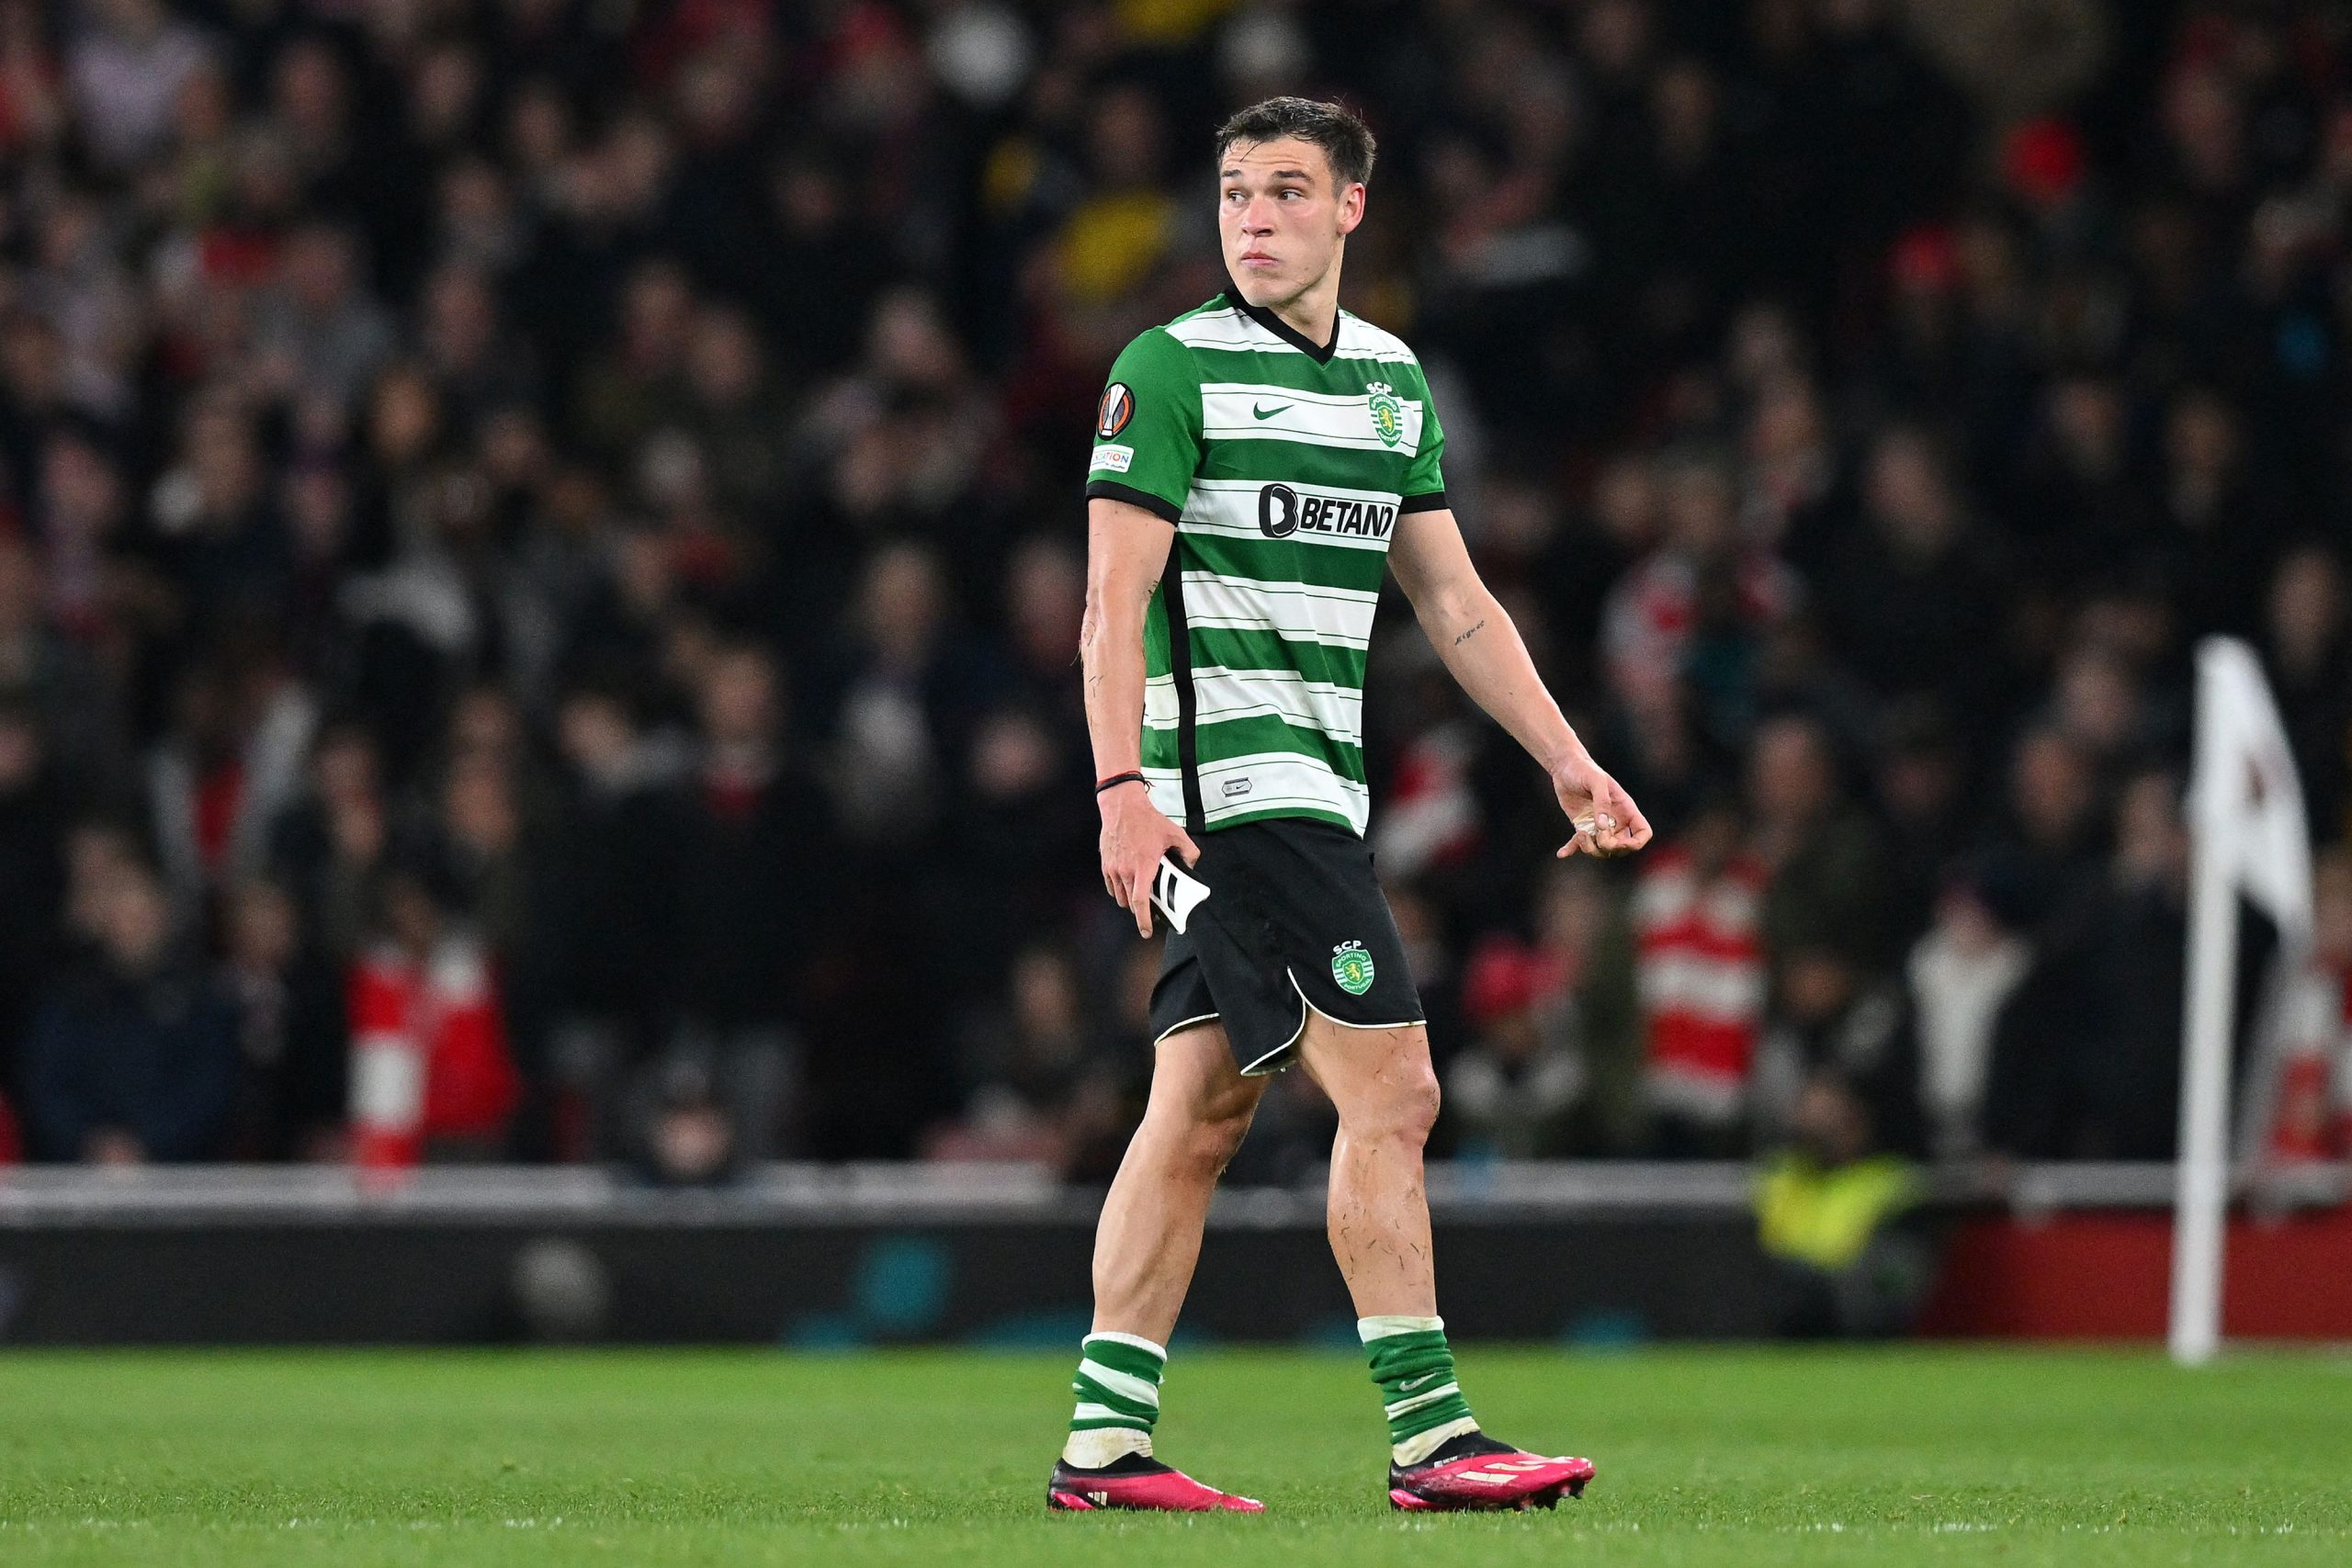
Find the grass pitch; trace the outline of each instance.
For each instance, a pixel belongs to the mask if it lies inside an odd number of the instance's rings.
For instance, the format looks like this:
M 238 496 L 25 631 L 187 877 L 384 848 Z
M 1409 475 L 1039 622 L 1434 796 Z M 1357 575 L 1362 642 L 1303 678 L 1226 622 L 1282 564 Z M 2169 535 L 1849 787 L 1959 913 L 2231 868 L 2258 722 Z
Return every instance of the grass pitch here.
M 2147 1355 L 2079 1352 L 1702 1350 L 1589 1355 L 1468 1347 L 1464 1382 L 1486 1422 L 1514 1440 L 1594 1456 L 1600 1473 L 1586 1500 L 1551 1514 L 1400 1519 L 1385 1508 L 1375 1393 L 1353 1357 L 1309 1352 L 1179 1352 L 1169 1379 L 1161 1451 L 1197 1474 L 1266 1500 L 1263 1517 L 1048 1517 L 1041 1489 L 1067 1414 L 1069 1358 L 944 1352 L 825 1358 L 751 1352 L 0 1354 L 0 1562 L 10 1564 L 1116 1564 L 1116 1568 L 1592 1563 L 1754 1568 L 1778 1563 L 2330 1564 L 2352 1563 L 2352 1359 L 2259 1355 L 2187 1375 Z

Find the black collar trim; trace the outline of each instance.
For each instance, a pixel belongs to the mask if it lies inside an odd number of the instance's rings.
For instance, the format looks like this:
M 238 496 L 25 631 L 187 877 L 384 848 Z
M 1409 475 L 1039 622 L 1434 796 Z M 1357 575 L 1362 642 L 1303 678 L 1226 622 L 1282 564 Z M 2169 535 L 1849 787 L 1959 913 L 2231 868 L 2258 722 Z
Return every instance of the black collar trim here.
M 1228 287 L 1224 297 L 1235 309 L 1320 364 L 1328 365 L 1335 355 L 1343 318 L 1336 310 L 1331 340 L 1328 344 L 1317 345 L 1272 311 L 1250 304 L 1236 288 Z

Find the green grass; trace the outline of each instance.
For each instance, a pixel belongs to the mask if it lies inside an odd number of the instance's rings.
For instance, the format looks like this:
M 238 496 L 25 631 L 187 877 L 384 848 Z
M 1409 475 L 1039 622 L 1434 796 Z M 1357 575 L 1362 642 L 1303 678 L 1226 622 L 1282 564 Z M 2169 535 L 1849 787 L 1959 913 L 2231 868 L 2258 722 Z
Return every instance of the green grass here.
M 2341 1564 L 2352 1562 L 2352 1362 L 2315 1356 L 2255 1356 L 2188 1375 L 2148 1355 L 2081 1352 L 1706 1350 L 1583 1356 L 1470 1347 L 1464 1383 L 1490 1427 L 1530 1445 L 1589 1453 L 1601 1468 L 1588 1499 L 1552 1514 L 1402 1520 L 1385 1509 L 1374 1393 L 1352 1357 L 1310 1353 L 1179 1353 L 1168 1387 L 1161 1450 L 1203 1477 L 1265 1498 L 1264 1517 L 1048 1517 L 1041 1488 L 1067 1410 L 1068 1358 L 954 1353 L 810 1358 L 756 1352 L 0 1354 L 0 1563 L 311 1564 L 847 1564 L 1386 1565 L 1592 1563 L 1754 1568 L 1781 1563 Z

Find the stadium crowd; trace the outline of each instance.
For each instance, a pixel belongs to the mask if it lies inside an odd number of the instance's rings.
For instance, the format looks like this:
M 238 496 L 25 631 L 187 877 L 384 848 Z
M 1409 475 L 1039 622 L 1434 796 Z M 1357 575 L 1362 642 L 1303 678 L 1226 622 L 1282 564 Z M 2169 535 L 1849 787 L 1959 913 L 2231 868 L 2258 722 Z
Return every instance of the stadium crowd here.
M 2316 0 L 0 0 L 0 1094 L 27 1159 L 599 1158 L 699 1181 L 767 1156 L 1036 1157 L 1100 1179 L 1137 1112 L 1153 955 L 1101 893 L 1074 651 L 1082 598 L 1082 460 L 1102 371 L 1128 336 L 1217 292 L 1205 132 L 1230 106 L 1279 90 L 1347 96 L 1384 141 L 1344 299 L 1419 348 L 1444 412 L 1454 509 L 1572 716 L 1660 829 L 1657 847 L 1622 865 L 1552 860 L 1565 833 L 1542 777 L 1453 688 L 1404 615 L 1384 616 L 1366 715 L 1377 851 L 1414 954 L 1448 1097 L 1441 1140 L 1458 1154 L 1735 1156 L 1785 1141 L 1949 1156 L 2162 1157 L 2173 1142 L 2187 846 L 2180 811 L 2193 639 L 2232 632 L 2261 649 L 2289 722 L 2323 855 L 2322 942 L 2295 1038 L 2265 1060 L 2256 1136 L 2284 1156 L 2346 1153 L 2352 873 L 2342 860 L 2352 717 L 2344 551 L 2352 504 L 2352 18 Z M 1296 1073 L 1271 1094 L 1236 1176 L 1281 1179 L 1321 1156 L 1329 1113 Z

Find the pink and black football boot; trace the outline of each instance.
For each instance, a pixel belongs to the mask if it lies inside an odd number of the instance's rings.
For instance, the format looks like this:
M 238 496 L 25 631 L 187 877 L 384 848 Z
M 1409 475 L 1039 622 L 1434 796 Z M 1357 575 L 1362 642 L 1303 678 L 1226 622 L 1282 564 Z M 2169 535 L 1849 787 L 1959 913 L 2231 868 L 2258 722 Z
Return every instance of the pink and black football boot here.
M 1521 1451 L 1474 1431 L 1448 1441 L 1419 1465 L 1391 1466 L 1389 1497 L 1397 1511 L 1521 1510 L 1555 1507 L 1562 1495 L 1578 1497 L 1596 1472 L 1593 1464 L 1584 1458 L 1548 1458 Z
M 1057 1511 L 1129 1510 L 1204 1512 L 1208 1511 L 1262 1512 L 1263 1505 L 1257 1500 L 1220 1492 L 1141 1454 L 1128 1454 L 1101 1469 L 1082 1469 L 1057 1461 L 1047 1492 L 1048 1508 Z

